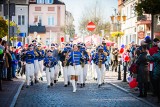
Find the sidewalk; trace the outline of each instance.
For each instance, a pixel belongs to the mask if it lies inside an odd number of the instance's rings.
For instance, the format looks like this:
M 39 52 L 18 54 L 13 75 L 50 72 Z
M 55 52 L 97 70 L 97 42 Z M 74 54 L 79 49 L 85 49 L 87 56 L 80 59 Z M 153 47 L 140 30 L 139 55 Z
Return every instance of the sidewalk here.
M 120 73 L 122 74 L 121 78 L 122 80 L 118 80 L 118 72 L 115 72 L 110 71 L 106 72 L 106 79 L 105 77 L 106 82 L 111 83 L 109 84 L 113 85 L 118 88 L 128 93 L 130 93 L 136 97 L 139 98 L 137 97 L 139 94 L 138 88 L 136 89 L 132 89 L 130 88 L 128 83 L 126 82 L 122 82 L 123 79 L 123 71 Z M 154 104 L 155 106 L 159 106 L 160 107 L 160 104 L 157 103 L 157 97 L 152 97 L 151 95 L 153 94 L 150 92 L 148 92 L 148 94 L 147 98 L 140 98 L 138 99 L 143 100 L 150 103 Z
M 19 94 L 24 82 L 23 81 L 22 79 L 13 79 L 13 81 L 3 81 L 2 84 L 3 91 L 0 91 L 0 107 L 14 107 L 14 105 Z

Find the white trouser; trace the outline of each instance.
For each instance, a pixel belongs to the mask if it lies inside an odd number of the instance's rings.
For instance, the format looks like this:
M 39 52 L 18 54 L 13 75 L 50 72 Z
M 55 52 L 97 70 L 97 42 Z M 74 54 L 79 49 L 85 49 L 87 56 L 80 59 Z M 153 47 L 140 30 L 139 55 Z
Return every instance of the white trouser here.
M 34 73 L 35 79 L 38 80 L 38 76 L 39 72 L 38 74 L 40 68 L 39 65 L 39 64 L 38 60 L 34 60 L 34 68 L 35 66 Z
M 27 85 L 31 84 L 30 83 L 30 77 L 32 82 L 33 81 L 34 73 L 34 64 L 33 63 L 31 64 L 27 64 L 27 62 L 25 68 L 26 66 L 26 77 Z
M 64 68 L 63 66 L 63 71 L 64 83 L 66 86 L 68 83 L 68 67 L 66 65 Z
M 54 80 L 58 80 L 59 70 L 59 65 L 57 64 L 56 63 L 55 67 Z
M 59 62 L 60 66 L 60 69 L 62 77 L 63 77 L 63 69 L 62 62 Z
M 92 63 L 92 73 L 94 78 L 97 78 L 97 73 L 96 68 L 96 64 Z
M 50 85 L 50 83 L 54 83 L 54 78 L 55 68 L 54 67 L 50 68 L 46 67 L 46 75 L 47 81 L 47 85 Z
M 104 73 L 105 65 L 103 63 L 100 69 L 98 65 L 96 65 L 97 76 L 98 84 L 101 85 L 102 83 L 103 81 L 104 83 Z
M 42 77 L 43 69 L 43 60 L 37 62 L 39 62 L 39 77 Z
M 80 70 L 80 74 L 78 79 L 79 81 L 77 82 L 83 84 L 84 82 L 84 67 L 81 66 L 82 70 L 81 72 Z
M 85 83 L 87 75 L 89 65 L 87 64 L 85 64 L 83 70 L 83 83 Z

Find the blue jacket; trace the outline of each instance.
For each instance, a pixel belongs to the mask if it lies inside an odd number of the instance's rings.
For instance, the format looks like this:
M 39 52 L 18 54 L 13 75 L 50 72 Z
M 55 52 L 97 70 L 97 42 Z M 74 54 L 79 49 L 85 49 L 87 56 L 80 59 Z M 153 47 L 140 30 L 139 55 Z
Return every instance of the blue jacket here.
M 38 54 L 39 54 L 38 61 L 40 61 L 44 59 L 45 55 L 45 54 L 44 50 L 37 50 Z
M 55 66 L 57 63 L 56 59 L 52 56 L 50 57 L 51 56 L 47 56 L 44 60 L 44 65 L 45 67 L 50 67 L 50 68 Z M 51 61 L 50 66 L 48 66 L 50 60 L 50 63 Z
M 105 62 L 107 58 L 104 54 L 100 54 L 100 56 L 97 52 L 96 54 L 93 58 L 95 64 L 98 65 L 99 59 L 102 60 L 102 64 L 105 64 Z
M 69 61 L 70 65 L 74 65 L 72 64 L 75 63 L 75 65 L 80 65 L 81 63 L 82 56 L 80 52 L 78 51 L 74 51 L 70 53 L 69 57 Z
M 35 56 L 34 51 L 27 51 L 25 59 L 26 63 L 34 63 Z

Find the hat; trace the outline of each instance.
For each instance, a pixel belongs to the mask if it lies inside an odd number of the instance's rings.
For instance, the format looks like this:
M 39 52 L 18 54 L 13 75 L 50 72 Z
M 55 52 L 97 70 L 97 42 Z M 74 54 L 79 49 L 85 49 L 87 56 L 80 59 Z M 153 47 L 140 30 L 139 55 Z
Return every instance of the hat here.
M 64 47 L 63 51 L 67 51 L 69 49 L 65 48 Z
M 81 46 L 83 47 L 87 46 L 83 43 L 81 43 Z
M 98 50 L 103 49 L 103 46 L 101 44 L 99 47 L 98 45 Z
M 160 42 L 157 44 L 159 49 L 160 49 Z
M 77 43 L 77 46 L 82 46 L 81 43 Z
M 47 53 L 52 53 L 52 50 L 48 50 Z
M 55 46 L 58 47 L 58 44 L 56 42 Z
M 31 44 L 27 47 L 32 48 L 33 46 L 33 44 Z
M 53 43 L 52 42 L 51 47 L 55 47 L 55 44 Z
M 41 44 L 39 43 L 36 45 L 39 47 L 41 47 Z
M 32 40 L 32 43 L 36 43 L 36 40 Z
M 70 44 L 68 43 L 64 46 L 66 47 L 70 47 Z
M 154 38 L 153 41 L 154 42 L 159 42 L 159 39 L 158 38 Z

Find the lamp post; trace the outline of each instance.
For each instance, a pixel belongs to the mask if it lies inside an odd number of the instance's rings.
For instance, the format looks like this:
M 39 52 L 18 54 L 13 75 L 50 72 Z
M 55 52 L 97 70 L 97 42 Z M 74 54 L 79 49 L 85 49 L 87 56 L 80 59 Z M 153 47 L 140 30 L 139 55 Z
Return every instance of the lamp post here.
M 120 31 L 122 29 L 119 29 L 119 26 L 121 23 L 126 21 L 126 16 L 125 15 L 121 16 L 118 12 L 117 14 L 117 9 L 114 8 L 115 15 L 113 15 L 112 14 L 111 19 L 113 26 L 115 23 L 116 27 L 116 32 Z M 119 59 L 121 59 L 119 56 L 118 61 L 118 80 L 121 80 L 121 70 L 120 66 L 121 64 L 121 60 Z M 118 35 L 115 39 L 114 37 L 116 43 L 118 43 L 117 38 L 118 40 Z M 114 25 L 113 27 L 113 32 L 114 30 Z M 123 78 L 127 78 L 126 77 L 124 74 L 125 77 Z M 125 82 L 125 79 L 124 80 Z

